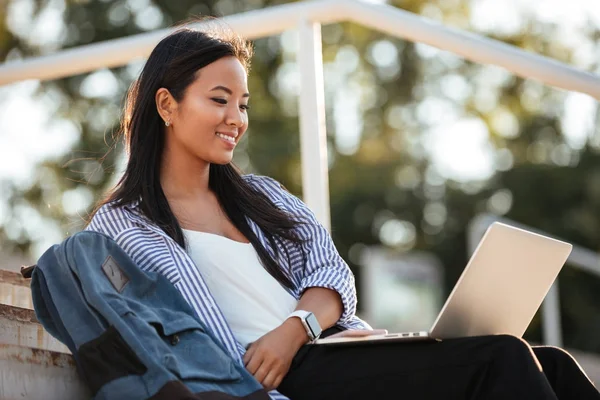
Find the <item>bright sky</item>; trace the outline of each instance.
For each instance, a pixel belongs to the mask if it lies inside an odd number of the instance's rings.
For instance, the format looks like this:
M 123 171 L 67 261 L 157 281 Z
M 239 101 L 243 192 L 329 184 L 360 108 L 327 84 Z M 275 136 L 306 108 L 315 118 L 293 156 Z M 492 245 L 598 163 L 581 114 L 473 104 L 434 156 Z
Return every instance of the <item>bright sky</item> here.
M 55 110 L 52 96 L 34 101 L 34 94 L 40 83 L 31 81 L 0 87 L 0 180 L 10 180 L 25 188 L 33 179 L 37 164 L 43 160 L 61 156 L 78 138 L 77 128 L 71 122 L 52 117 Z M 438 173 L 443 177 L 465 181 L 489 178 L 495 171 L 497 155 L 488 140 L 489 133 L 484 123 L 476 118 L 463 116 L 447 100 L 431 97 L 422 103 L 416 113 L 423 118 L 441 113 L 445 116 L 441 121 L 430 121 L 429 128 L 422 132 L 425 149 L 431 156 Z M 530 18 L 557 24 L 561 30 L 560 40 L 577 49 L 575 65 L 586 70 L 599 58 L 595 45 L 585 38 L 581 30 L 588 19 L 600 27 L 600 8 L 595 0 L 547 0 L 543 2 L 534 2 L 527 0 L 473 0 L 472 24 L 483 33 L 502 32 L 509 34 L 524 29 L 524 21 Z M 351 46 L 340 51 L 334 63 L 325 66 L 328 99 L 334 107 L 334 120 L 336 124 L 336 147 L 343 153 L 350 154 L 356 151 L 361 136 L 362 122 L 359 118 L 361 107 L 377 105 L 378 97 L 375 91 L 353 84 L 347 84 L 347 78 L 358 67 L 358 56 Z M 66 34 L 60 23 L 64 0 L 50 0 L 54 7 L 47 10 L 32 28 L 29 24 L 32 0 L 11 1 L 7 20 L 12 31 L 53 52 L 57 41 Z M 563 127 L 572 148 L 579 148 L 594 131 L 596 101 L 585 95 L 569 92 L 564 103 L 563 116 Z M 381 73 L 393 76 L 400 67 L 396 63 L 396 48 L 385 40 L 372 45 L 371 56 L 381 68 Z M 116 83 L 109 71 L 99 71 L 84 82 L 84 91 L 87 97 L 105 97 L 114 93 Z M 443 90 L 457 100 L 468 95 L 471 85 L 461 76 L 444 77 Z M 292 56 L 278 75 L 283 88 L 293 94 L 299 89 L 293 82 L 299 75 Z M 141 26 L 145 20 L 157 25 L 161 21 L 148 6 L 148 0 L 130 0 Z M 507 112 L 498 109 L 494 120 L 509 137 L 516 123 Z M 440 57 L 451 63 L 456 61 L 456 57 L 427 46 L 419 45 L 418 50 L 423 57 Z M 491 85 L 497 84 L 511 75 L 491 68 L 485 80 Z M 292 53 L 296 45 L 293 33 L 281 35 L 285 50 Z M 89 198 L 73 196 L 71 192 L 64 200 L 73 207 L 79 201 L 79 208 L 84 208 Z M 48 243 L 55 243 L 60 232 L 46 234 Z M 5 219 L 6 213 L 0 193 L 0 223 Z M 479 94 L 482 106 L 486 104 L 485 92 Z M 139 63 L 131 67 L 132 76 L 139 70 Z M 446 7 L 450 7 L 453 0 L 444 0 Z M 285 82 L 292 82 L 291 87 L 285 86 Z M 143 29 L 153 29 L 149 24 Z M 388 115 L 393 121 L 394 115 Z

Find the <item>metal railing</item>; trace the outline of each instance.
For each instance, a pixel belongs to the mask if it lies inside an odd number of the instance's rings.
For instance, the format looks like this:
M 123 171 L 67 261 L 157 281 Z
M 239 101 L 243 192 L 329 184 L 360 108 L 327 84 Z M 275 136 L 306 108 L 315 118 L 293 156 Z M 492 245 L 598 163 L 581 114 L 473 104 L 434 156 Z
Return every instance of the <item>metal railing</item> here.
M 549 58 L 534 54 L 510 45 L 465 31 L 447 27 L 439 23 L 385 4 L 375 4 L 357 0 L 313 0 L 277 6 L 226 17 L 222 19 L 236 31 L 250 40 L 277 34 L 292 29 L 299 30 L 300 49 L 297 55 L 301 78 L 299 106 L 303 194 L 304 199 L 316 216 L 326 227 L 330 226 L 326 133 L 324 120 L 325 108 L 323 97 L 323 69 L 321 52 L 320 25 L 332 23 L 350 21 L 405 39 L 426 44 L 458 54 L 471 61 L 503 67 L 519 76 L 538 80 L 552 86 L 585 93 L 600 100 L 600 78 Z M 27 79 L 49 80 L 91 71 L 101 68 L 121 66 L 135 59 L 147 56 L 158 41 L 172 30 L 166 29 L 79 47 L 54 54 L 26 60 L 10 62 L 0 65 L 0 85 Z
M 357 0 L 311 0 L 228 16 L 222 20 L 247 39 L 255 39 L 278 34 L 296 28 L 299 34 L 299 50 L 297 56 L 301 78 L 299 106 L 303 194 L 304 199 L 319 220 L 329 229 L 330 222 L 323 72 L 320 28 L 322 24 L 350 21 L 403 39 L 426 44 L 455 53 L 473 62 L 500 66 L 521 77 L 534 79 L 555 87 L 585 93 L 600 100 L 600 77 L 549 58 L 534 54 L 493 39 L 445 26 L 439 23 L 385 4 L 375 4 Z M 121 66 L 135 59 L 146 57 L 152 49 L 171 29 L 156 31 L 79 47 L 36 58 L 8 62 L 0 65 L 0 86 L 27 79 L 50 80 L 92 71 L 101 68 Z M 561 342 L 559 320 L 556 315 L 558 301 L 557 290 L 554 286 L 544 304 L 544 318 L 548 342 L 557 344 Z M 571 264 L 598 274 L 598 255 L 585 253 L 584 249 L 573 249 Z

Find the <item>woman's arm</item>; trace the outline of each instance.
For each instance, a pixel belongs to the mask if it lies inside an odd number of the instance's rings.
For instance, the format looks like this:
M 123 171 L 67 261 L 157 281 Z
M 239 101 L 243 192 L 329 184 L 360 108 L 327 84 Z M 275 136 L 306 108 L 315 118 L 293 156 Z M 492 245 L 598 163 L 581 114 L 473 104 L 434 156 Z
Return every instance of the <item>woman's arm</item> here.
M 293 358 L 299 349 L 308 342 L 309 338 L 299 318 L 289 318 L 278 327 L 268 333 L 250 345 L 244 357 L 244 362 L 249 372 L 268 390 L 276 389 L 287 373 Z M 343 311 L 342 301 L 338 293 L 330 289 L 317 287 L 307 289 L 303 294 L 297 306 L 298 310 L 312 311 L 323 328 L 327 328 L 335 324 L 339 319 Z
M 302 248 L 304 262 L 291 265 L 291 271 L 299 285 L 296 289 L 301 295 L 296 309 L 313 312 L 323 330 L 327 329 L 338 322 L 352 318 L 356 309 L 356 294 L 353 273 L 338 253 L 328 232 L 317 220 L 311 210 L 296 197 L 287 192 L 277 181 L 267 177 L 254 178 L 257 185 L 277 205 L 302 221 L 297 232 L 303 241 Z M 269 332 L 248 347 L 244 360 L 247 369 L 268 391 L 277 387 L 288 371 L 294 356 L 300 348 L 310 340 L 299 318 L 287 318 L 280 326 Z
M 301 222 L 296 231 L 298 235 L 303 241 L 301 246 L 304 257 L 304 263 L 296 262 L 291 265 L 291 272 L 299 283 L 297 290 L 301 295 L 301 302 L 309 290 L 316 288 L 328 289 L 336 293 L 342 305 L 342 311 L 338 316 L 338 321 L 329 321 L 326 317 L 330 312 L 325 312 L 323 322 L 317 311 L 322 305 L 311 299 L 312 295 L 303 301 L 310 301 L 310 305 L 316 309 L 306 309 L 313 312 L 324 329 L 338 322 L 346 322 L 355 316 L 357 302 L 354 275 L 338 252 L 328 231 L 319 223 L 314 214 L 301 200 L 287 191 L 280 183 L 273 179 L 265 176 L 257 177 L 252 178 L 259 190 L 263 191 L 273 202 Z
M 295 310 L 303 310 L 313 312 L 323 330 L 331 327 L 339 320 L 343 310 L 343 305 L 340 295 L 335 291 L 330 289 L 318 287 L 313 287 L 307 289 L 302 295 Z M 294 347 L 298 349 L 309 341 L 308 335 L 299 318 L 289 318 L 282 324 L 282 328 L 287 331 L 294 344 Z

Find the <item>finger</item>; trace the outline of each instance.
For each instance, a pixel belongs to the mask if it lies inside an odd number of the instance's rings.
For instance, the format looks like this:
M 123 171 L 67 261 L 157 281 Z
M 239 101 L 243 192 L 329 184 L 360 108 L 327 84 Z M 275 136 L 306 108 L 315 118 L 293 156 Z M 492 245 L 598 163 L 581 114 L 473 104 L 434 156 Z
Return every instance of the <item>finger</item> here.
M 329 337 L 333 338 L 338 337 L 353 337 L 366 336 L 370 335 L 370 331 L 362 330 L 344 330 L 346 331 L 339 332 L 333 335 L 329 336 Z
M 377 335 L 382 335 L 387 334 L 387 330 L 383 329 L 375 329 L 373 330 L 347 330 L 337 333 L 333 335 L 329 336 L 330 338 L 343 337 L 363 337 Z
M 271 369 L 265 378 L 263 382 L 263 387 L 268 391 L 275 389 L 277 387 L 276 383 L 279 377 L 280 373 L 274 370 L 276 369 Z
M 281 383 L 285 376 L 286 375 L 279 375 L 274 382 L 273 386 L 273 390 L 277 389 Z
M 266 377 L 269 373 L 270 372 L 270 368 L 263 362 L 254 375 L 255 379 L 264 387 L 264 382 Z
M 384 335 L 388 334 L 388 330 L 386 329 L 374 329 L 367 332 L 370 332 L 370 335 Z
M 346 331 L 346 336 L 351 337 L 360 337 L 378 335 L 385 334 L 388 332 L 385 330 L 381 329 L 377 329 L 375 330 L 352 330 Z
M 249 361 L 246 366 L 246 369 L 254 376 L 261 366 L 263 362 L 262 356 L 261 358 L 259 354 L 254 354 Z
M 254 343 L 251 343 L 248 348 L 248 349 L 244 355 L 243 360 L 245 367 L 249 363 L 252 358 L 254 353 L 255 353 L 256 347 L 255 345 L 254 347 Z

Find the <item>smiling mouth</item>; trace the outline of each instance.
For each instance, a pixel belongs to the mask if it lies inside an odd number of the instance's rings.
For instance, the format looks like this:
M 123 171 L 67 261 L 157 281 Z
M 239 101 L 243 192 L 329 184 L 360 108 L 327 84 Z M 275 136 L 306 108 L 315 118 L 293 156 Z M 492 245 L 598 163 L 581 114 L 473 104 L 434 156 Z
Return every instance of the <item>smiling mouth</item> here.
M 236 142 L 234 137 L 232 136 L 227 135 L 223 134 L 217 132 L 216 135 L 221 138 L 233 144 L 237 143 Z

